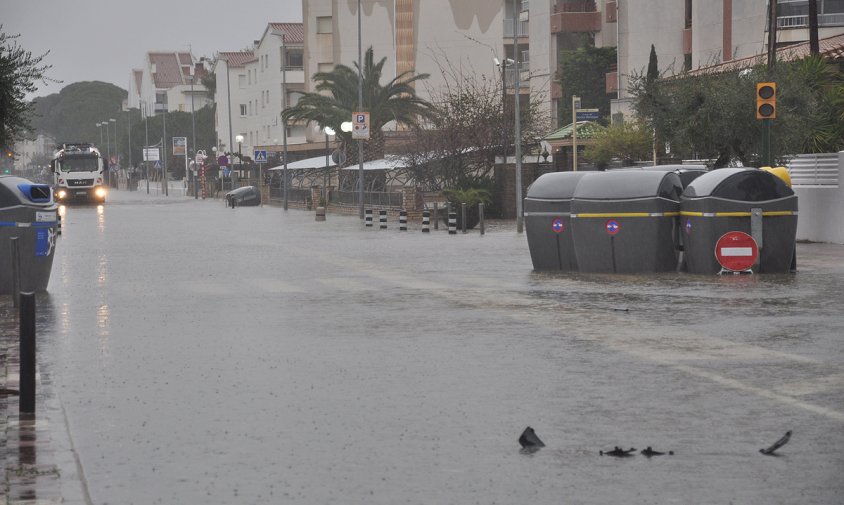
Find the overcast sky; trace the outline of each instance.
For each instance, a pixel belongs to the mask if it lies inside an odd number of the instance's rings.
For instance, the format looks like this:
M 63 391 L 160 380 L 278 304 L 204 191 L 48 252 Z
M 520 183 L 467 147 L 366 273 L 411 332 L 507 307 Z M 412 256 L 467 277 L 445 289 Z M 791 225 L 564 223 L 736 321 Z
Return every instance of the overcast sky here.
M 63 83 L 37 83 L 39 91 L 28 98 L 58 92 L 63 87 L 74 82 L 98 80 L 112 83 L 124 89 L 128 89 L 131 69 L 142 67 L 145 52 L 163 50 L 186 50 L 191 46 L 195 57 L 210 56 L 217 52 L 243 49 L 261 36 L 268 22 L 302 22 L 302 0 L 205 0 L 201 2 L 181 0 L 0 0 L 0 24 L 7 35 L 21 34 L 18 41 L 23 48 L 37 55 L 50 51 L 44 62 L 52 66 L 47 75 Z

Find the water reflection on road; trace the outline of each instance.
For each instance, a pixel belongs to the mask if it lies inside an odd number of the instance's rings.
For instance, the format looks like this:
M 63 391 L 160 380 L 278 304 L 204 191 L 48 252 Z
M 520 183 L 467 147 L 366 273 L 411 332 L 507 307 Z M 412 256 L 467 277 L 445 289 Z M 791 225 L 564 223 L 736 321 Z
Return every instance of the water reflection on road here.
M 219 202 L 116 193 L 100 212 L 94 207 L 68 208 L 49 292 L 55 315 L 43 331 L 42 368 L 52 374 L 56 395 L 67 412 L 71 434 L 95 503 L 551 503 L 666 502 L 759 503 L 831 503 L 842 495 L 844 393 L 844 321 L 838 309 L 844 268 L 825 246 L 801 246 L 800 255 L 808 259 L 797 276 L 700 277 L 674 274 L 651 276 L 555 275 L 532 272 L 525 238 L 494 222 L 486 236 L 368 230 L 355 218 L 329 215 L 326 223 L 314 223 L 312 213 L 268 207 L 227 209 Z M 660 458 L 606 458 L 597 453 L 617 445 L 671 449 L 677 454 Z M 530 455 L 520 454 L 517 437 L 530 424 L 548 446 Z M 757 452 L 791 428 L 795 434 L 778 459 Z

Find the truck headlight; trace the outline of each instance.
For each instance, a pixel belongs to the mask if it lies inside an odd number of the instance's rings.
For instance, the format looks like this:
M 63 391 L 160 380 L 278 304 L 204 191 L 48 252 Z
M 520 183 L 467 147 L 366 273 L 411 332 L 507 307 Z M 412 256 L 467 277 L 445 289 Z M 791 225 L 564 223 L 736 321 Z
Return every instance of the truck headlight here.
M 64 199 L 67 195 L 66 191 L 64 190 L 59 190 L 56 194 L 56 196 L 60 199 Z
M 95 193 L 96 197 L 100 198 L 104 198 L 106 195 L 106 190 L 102 187 L 98 187 L 95 189 Z

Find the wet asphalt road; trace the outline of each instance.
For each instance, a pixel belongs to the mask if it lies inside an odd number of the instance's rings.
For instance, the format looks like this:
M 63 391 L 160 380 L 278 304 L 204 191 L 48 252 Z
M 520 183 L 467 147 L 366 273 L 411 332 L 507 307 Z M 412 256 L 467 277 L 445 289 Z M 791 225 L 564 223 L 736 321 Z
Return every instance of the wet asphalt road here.
M 525 238 L 509 222 L 491 226 L 486 236 L 412 231 L 365 229 L 357 218 L 329 215 L 326 223 L 315 223 L 310 212 L 271 207 L 227 209 L 219 202 L 115 192 L 105 207 L 68 207 L 49 289 L 39 300 L 39 368 L 54 397 L 51 427 L 69 433 L 91 502 L 99 504 L 277 503 L 336 504 L 778 503 L 834 504 L 844 497 L 844 321 L 841 310 L 844 246 L 799 245 L 800 271 L 796 276 L 701 277 L 684 275 L 634 276 L 533 274 Z M 674 456 L 613 458 L 598 454 L 615 446 L 675 450 Z M 516 439 L 529 424 L 548 447 L 532 454 L 521 453 Z M 795 433 L 776 458 L 758 453 L 788 430 Z

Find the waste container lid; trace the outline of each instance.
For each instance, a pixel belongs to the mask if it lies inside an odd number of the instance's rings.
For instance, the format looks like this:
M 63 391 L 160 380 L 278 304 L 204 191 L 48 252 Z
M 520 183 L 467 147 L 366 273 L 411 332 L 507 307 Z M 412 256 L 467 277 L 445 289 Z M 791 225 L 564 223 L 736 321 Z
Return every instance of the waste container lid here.
M 697 178 L 688 185 L 683 194 L 683 198 L 698 198 L 710 196 L 730 200 L 755 202 L 775 200 L 795 195 L 793 191 L 781 179 L 768 172 L 753 168 L 725 168 L 711 171 Z
M 653 197 L 661 197 L 678 202 L 683 190 L 679 176 L 672 171 L 638 170 L 619 170 L 603 172 L 594 172 L 583 178 L 578 185 L 574 195 L 578 199 L 613 200 L 626 200 Z
M 555 172 L 544 174 L 538 178 L 528 187 L 526 198 L 555 200 L 562 199 L 571 199 L 579 182 L 589 172 Z

